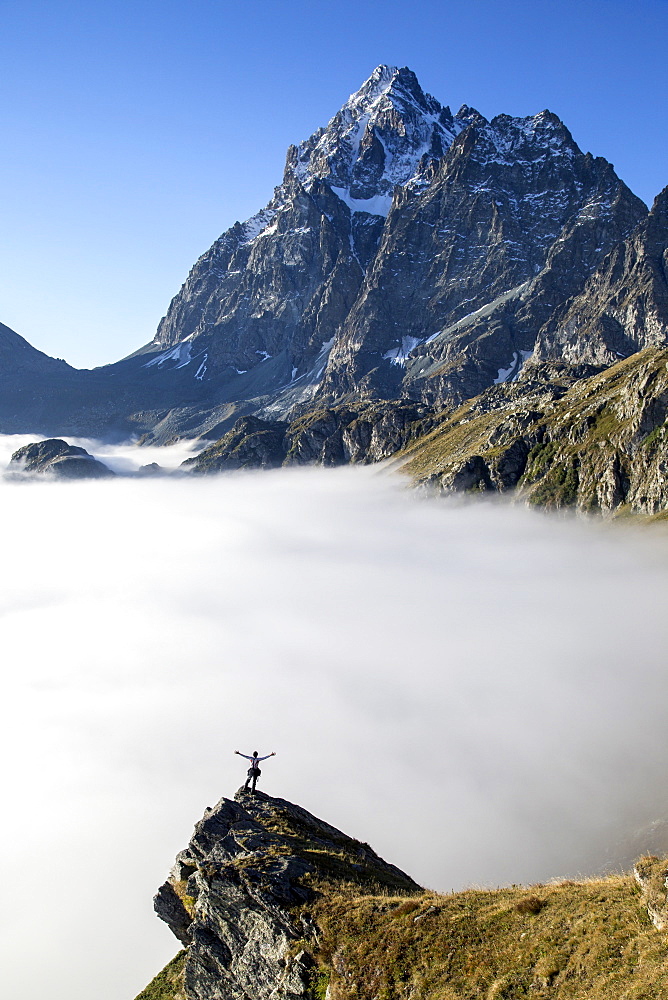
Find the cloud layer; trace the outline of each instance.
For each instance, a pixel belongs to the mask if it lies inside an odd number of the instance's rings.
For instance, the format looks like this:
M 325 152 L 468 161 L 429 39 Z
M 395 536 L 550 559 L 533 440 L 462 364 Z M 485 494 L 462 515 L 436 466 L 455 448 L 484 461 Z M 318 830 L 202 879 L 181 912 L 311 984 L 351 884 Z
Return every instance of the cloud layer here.
M 665 669 L 668 544 L 664 536 L 548 516 L 501 504 L 464 505 L 418 498 L 376 470 L 299 470 L 208 479 L 0 485 L 5 527 L 0 612 L 2 619 L 4 717 L 0 748 L 8 769 L 1 851 L 13 861 L 5 889 L 12 902 L 12 918 L 2 935 L 3 977 L 9 995 L 28 1000 L 130 1000 L 177 949 L 177 943 L 151 913 L 151 897 L 205 807 L 240 785 L 245 771 L 232 751 L 278 753 L 264 768 L 262 788 L 308 807 L 436 889 L 548 879 L 619 866 L 663 833 L 650 825 L 668 815 L 665 787 L 668 676 Z

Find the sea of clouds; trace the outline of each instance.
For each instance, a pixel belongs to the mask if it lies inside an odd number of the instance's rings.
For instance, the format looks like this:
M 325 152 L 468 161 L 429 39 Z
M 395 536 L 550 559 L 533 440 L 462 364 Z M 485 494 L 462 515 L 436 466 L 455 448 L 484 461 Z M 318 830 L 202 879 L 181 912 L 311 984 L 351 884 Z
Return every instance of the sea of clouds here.
M 667 642 L 668 537 L 659 529 L 626 529 L 489 502 L 465 504 L 415 496 L 400 479 L 373 469 L 305 470 L 212 477 L 67 483 L 0 483 L 4 536 L 0 593 L 3 712 L 0 746 L 6 774 L 0 847 L 4 861 L 3 990 L 18 1000 L 131 1000 L 180 946 L 152 913 L 151 899 L 204 809 L 242 784 L 246 767 L 232 751 L 278 753 L 263 766 L 262 789 L 299 803 L 372 847 L 432 889 L 529 882 L 619 868 L 646 848 L 668 847 L 665 836 L 668 699 Z M 178 464 L 188 451 L 148 456 L 145 450 L 94 449 L 103 462 Z M 1 457 L 25 441 L 0 439 Z

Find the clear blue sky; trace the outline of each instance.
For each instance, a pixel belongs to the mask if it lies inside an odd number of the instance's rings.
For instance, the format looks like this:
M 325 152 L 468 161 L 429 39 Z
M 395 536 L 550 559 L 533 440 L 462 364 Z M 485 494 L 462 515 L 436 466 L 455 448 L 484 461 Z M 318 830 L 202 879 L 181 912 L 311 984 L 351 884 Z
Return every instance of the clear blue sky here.
M 0 318 L 40 349 L 82 367 L 114 361 L 152 338 L 157 324 L 196 258 L 236 219 L 243 220 L 264 204 L 281 178 L 286 147 L 325 123 L 379 62 L 411 67 L 427 91 L 454 109 L 467 102 L 489 117 L 502 112 L 525 116 L 547 107 L 561 116 L 582 148 L 612 160 L 621 177 L 647 202 L 668 182 L 668 0 L 531 0 L 385 0 L 340 0 L 336 3 L 299 0 L 132 0 L 0 0 L 0 75 L 2 83 Z

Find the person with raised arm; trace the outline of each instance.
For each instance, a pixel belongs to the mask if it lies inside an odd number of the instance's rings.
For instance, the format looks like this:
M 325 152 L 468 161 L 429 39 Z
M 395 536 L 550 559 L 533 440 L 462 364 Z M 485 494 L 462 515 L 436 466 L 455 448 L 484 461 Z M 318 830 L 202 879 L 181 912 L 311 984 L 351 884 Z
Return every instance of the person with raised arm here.
M 242 754 L 238 751 L 234 751 L 234 753 L 243 757 L 251 762 L 251 765 L 247 772 L 247 779 L 244 787 L 244 791 L 249 791 L 249 783 L 251 786 L 251 793 L 255 794 L 256 783 L 261 774 L 259 763 L 264 760 L 276 755 L 275 751 L 263 757 L 259 757 L 257 751 L 254 751 L 252 756 Z

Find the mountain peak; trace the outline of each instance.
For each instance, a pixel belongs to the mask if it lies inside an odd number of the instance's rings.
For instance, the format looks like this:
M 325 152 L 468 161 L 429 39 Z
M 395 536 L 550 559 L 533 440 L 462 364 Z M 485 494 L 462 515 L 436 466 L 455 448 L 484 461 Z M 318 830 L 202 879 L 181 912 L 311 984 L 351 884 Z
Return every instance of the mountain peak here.
M 287 167 L 308 190 L 315 180 L 324 180 L 352 211 L 366 211 L 372 214 L 387 215 L 395 186 L 408 184 L 415 176 L 424 155 L 436 159 L 442 156 L 464 125 L 454 120 L 449 110 L 423 91 L 411 69 L 380 65 L 362 85 L 345 103 L 324 129 L 320 129 L 298 147 Z
M 424 97 L 425 96 L 414 72 L 407 67 L 401 68 L 380 64 L 362 85 L 357 92 L 351 95 L 347 104 L 359 101 L 374 101 L 383 96 L 403 91 Z

